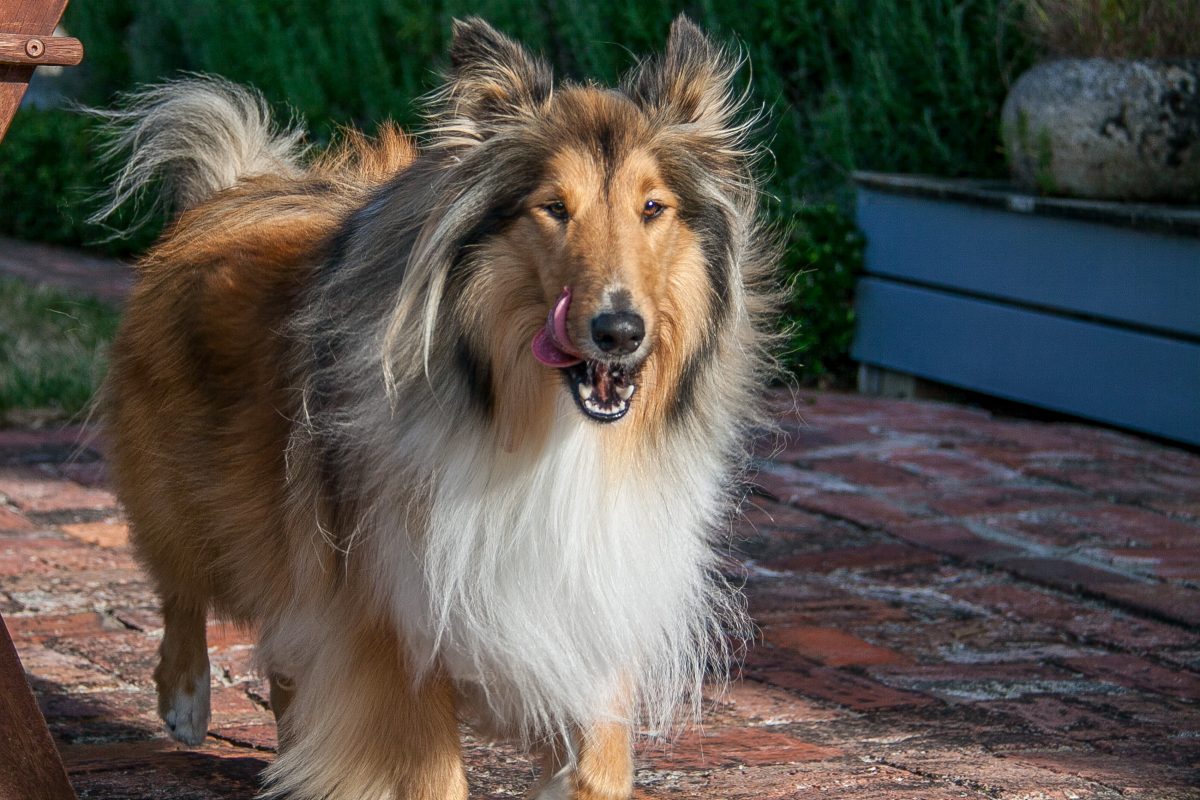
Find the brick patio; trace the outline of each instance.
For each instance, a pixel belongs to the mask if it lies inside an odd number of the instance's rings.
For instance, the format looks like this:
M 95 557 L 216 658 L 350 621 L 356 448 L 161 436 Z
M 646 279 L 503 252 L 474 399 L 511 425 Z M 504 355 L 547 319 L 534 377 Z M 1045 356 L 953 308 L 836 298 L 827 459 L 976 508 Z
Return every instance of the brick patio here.
M 947 799 L 1200 798 L 1200 455 L 1092 426 L 1007 419 L 959 406 L 872 399 L 846 394 L 802 392 L 780 417 L 787 439 L 764 457 L 735 542 L 749 602 L 762 634 L 746 659 L 743 679 L 712 705 L 702 727 L 671 743 L 645 741 L 639 749 L 638 798 L 774 800 L 817 797 Z M 264 683 L 251 670 L 251 636 L 214 622 L 210 629 L 214 712 L 208 742 L 196 751 L 177 746 L 160 733 L 150 677 L 161 627 L 153 593 L 131 557 L 122 515 L 108 487 L 98 446 L 79 427 L 45 431 L 0 430 L 0 606 L 80 797 L 121 800 L 249 797 L 276 744 Z M 0 273 L 121 300 L 131 283 L 128 268 L 65 250 L 0 239 Z M 473 798 L 520 798 L 533 773 L 519 753 L 467 741 Z
M 796 413 L 783 414 L 787 445 L 761 464 L 757 491 L 737 532 L 750 605 L 762 635 L 746 659 L 743 679 L 708 712 L 703 727 L 672 743 L 647 742 L 639 749 L 638 798 L 783 798 L 1200 798 L 1200 456 L 1092 426 L 1001 419 L 965 407 L 802 392 Z M 209 740 L 196 751 L 175 746 L 158 729 L 150 678 L 161 625 L 154 596 L 128 550 L 126 531 L 98 452 L 71 429 L 38 432 L 0 431 L 0 606 L 81 798 L 227 798 L 253 795 L 259 770 L 272 759 L 275 737 L 264 685 L 252 672 L 250 636 L 214 623 L 210 632 L 214 710 Z M 471 742 L 467 750 L 474 798 L 519 798 L 533 773 L 529 762 L 512 751 Z

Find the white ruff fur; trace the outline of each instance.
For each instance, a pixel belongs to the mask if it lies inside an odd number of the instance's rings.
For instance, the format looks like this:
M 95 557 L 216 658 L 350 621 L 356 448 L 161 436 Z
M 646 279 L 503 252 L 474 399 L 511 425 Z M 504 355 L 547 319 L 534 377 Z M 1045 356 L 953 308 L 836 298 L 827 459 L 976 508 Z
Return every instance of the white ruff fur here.
M 487 727 L 528 738 L 605 720 L 638 718 L 653 726 L 669 725 L 679 701 L 696 701 L 711 648 L 720 646 L 721 618 L 737 611 L 727 590 L 710 576 L 714 560 L 708 538 L 723 509 L 722 466 L 710 448 L 677 443 L 651 460 L 604 458 L 600 426 L 583 418 L 563 391 L 549 440 L 540 454 L 509 454 L 489 446 L 490 438 L 467 425 L 449 434 L 433 475 L 427 528 L 412 530 L 413 515 L 401 504 L 377 504 L 357 555 L 373 565 L 377 591 L 391 597 L 392 611 L 404 631 L 414 663 L 422 668 L 441 663 Z M 392 481 L 377 488 L 379 498 L 412 496 L 411 474 L 399 467 L 377 471 Z

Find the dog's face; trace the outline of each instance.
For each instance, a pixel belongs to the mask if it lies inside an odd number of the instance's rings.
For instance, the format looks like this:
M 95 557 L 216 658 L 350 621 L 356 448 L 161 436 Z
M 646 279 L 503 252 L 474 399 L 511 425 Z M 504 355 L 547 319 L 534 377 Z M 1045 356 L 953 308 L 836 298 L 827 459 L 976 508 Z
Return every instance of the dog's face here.
M 647 361 L 661 362 L 681 333 L 671 322 L 685 316 L 699 322 L 708 316 L 708 288 L 696 236 L 680 215 L 680 197 L 673 190 L 654 151 L 654 130 L 643 114 L 624 96 L 592 89 L 572 89 L 556 98 L 553 114 L 564 127 L 574 119 L 577 138 L 558 147 L 548 161 L 543 177 L 528 197 L 518 221 L 507 231 L 508 245 L 526 253 L 526 268 L 535 274 L 542 293 L 536 306 L 540 319 L 561 300 L 565 287 L 571 294 L 561 302 L 567 315 L 556 345 L 580 363 L 560 368 L 566 389 L 572 394 L 579 410 L 593 420 L 609 422 L 624 418 L 639 390 L 646 396 L 642 378 L 661 373 L 661 369 L 642 372 Z
M 512 42 L 477 20 L 458 25 L 453 50 L 456 73 L 447 91 L 451 103 L 450 144 L 478 161 L 495 186 L 490 233 L 470 249 L 471 278 L 464 290 L 472 310 L 476 361 L 486 359 L 492 397 L 500 415 L 518 417 L 537 405 L 534 395 L 550 379 L 574 398 L 578 410 L 592 421 L 615 422 L 634 409 L 645 422 L 660 421 L 678 407 L 690 364 L 705 355 L 727 315 L 735 267 L 728 253 L 737 213 L 724 193 L 745 171 L 744 154 L 730 146 L 733 104 L 727 87 L 733 68 L 695 27 L 683 19 L 675 24 L 665 57 L 643 63 L 618 90 L 576 85 L 553 89 L 547 69 Z

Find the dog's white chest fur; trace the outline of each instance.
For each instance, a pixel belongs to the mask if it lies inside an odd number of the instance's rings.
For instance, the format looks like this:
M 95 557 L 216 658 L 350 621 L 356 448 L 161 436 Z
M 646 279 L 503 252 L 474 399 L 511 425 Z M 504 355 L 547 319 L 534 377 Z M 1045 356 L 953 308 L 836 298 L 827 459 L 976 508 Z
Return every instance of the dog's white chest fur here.
M 454 437 L 433 476 L 427 529 L 415 532 L 401 513 L 380 522 L 402 535 L 374 536 L 377 589 L 388 592 L 418 667 L 441 664 L 492 725 L 526 734 L 640 711 L 651 724 L 666 721 L 676 702 L 699 686 L 723 594 L 712 589 L 709 530 L 721 511 L 720 466 L 702 446 L 664 451 L 651 463 L 603 456 L 598 426 L 582 418 L 564 396 L 548 444 L 538 458 L 517 457 L 479 445 L 480 437 Z

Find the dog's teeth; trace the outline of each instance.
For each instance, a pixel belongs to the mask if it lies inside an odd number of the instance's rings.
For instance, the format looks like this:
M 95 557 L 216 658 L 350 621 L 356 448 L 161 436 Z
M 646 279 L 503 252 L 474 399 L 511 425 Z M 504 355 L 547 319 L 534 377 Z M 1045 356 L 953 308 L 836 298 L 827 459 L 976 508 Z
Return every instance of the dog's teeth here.
M 623 400 L 628 400 L 634 392 L 635 387 L 632 383 L 624 386 L 617 386 L 616 391 L 617 395 Z
M 592 397 L 594 391 L 592 386 L 588 384 L 584 384 L 580 383 L 578 391 L 581 398 L 586 400 Z

